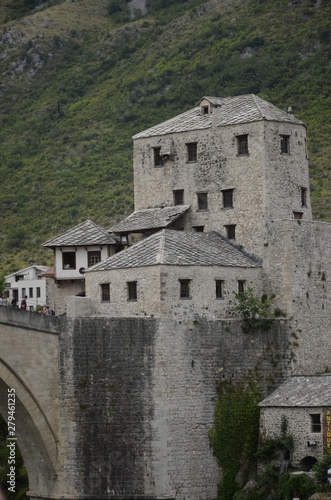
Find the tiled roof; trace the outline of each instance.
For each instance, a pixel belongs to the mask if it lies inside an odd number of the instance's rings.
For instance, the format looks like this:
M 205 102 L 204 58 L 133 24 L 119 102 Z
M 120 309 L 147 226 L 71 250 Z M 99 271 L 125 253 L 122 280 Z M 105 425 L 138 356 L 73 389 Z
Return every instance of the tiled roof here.
M 190 207 L 190 205 L 178 205 L 176 206 L 160 208 L 145 209 L 134 212 L 128 217 L 118 224 L 110 229 L 110 231 L 115 233 L 132 232 L 137 232 L 150 229 L 160 229 L 168 227 L 170 225 L 185 213 Z
M 259 406 L 266 407 L 318 407 L 331 406 L 331 374 L 324 374 L 326 375 L 306 376 L 295 376 L 291 377 L 269 396 L 260 403 Z
M 151 266 L 159 264 L 170 265 L 193 266 L 217 266 L 248 267 L 250 268 L 259 267 L 259 264 L 236 248 L 215 232 L 208 233 L 186 232 L 167 229 L 163 229 L 157 233 L 145 239 L 133 246 L 112 256 L 89 269 L 91 271 L 101 271 L 114 269 Z
M 48 247 L 69 246 L 95 245 L 104 244 L 115 244 L 116 242 L 114 236 L 110 235 L 108 231 L 102 227 L 97 225 L 90 220 L 87 220 L 70 229 L 64 233 L 45 242 L 42 246 Z
M 211 127 L 213 121 L 218 126 L 222 126 L 246 123 L 263 120 L 298 123 L 303 123 L 291 114 L 283 111 L 267 101 L 253 94 L 232 97 L 223 98 L 213 97 L 203 97 L 200 102 L 204 99 L 208 100 L 214 107 L 211 114 L 202 114 L 199 106 L 185 112 L 173 118 L 139 133 L 132 137 L 134 139 L 156 136 L 178 132 L 184 132 L 205 129 Z

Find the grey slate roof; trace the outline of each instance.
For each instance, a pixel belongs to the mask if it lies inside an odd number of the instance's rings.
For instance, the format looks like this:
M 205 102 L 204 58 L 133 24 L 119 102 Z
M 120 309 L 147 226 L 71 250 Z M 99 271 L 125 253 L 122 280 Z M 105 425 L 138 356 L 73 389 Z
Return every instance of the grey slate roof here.
M 162 135 L 177 132 L 182 132 L 198 130 L 210 128 L 214 119 L 217 126 L 222 126 L 245 123 L 262 120 L 286 122 L 290 122 L 299 124 L 303 123 L 292 115 L 282 110 L 265 100 L 253 94 L 222 98 L 216 97 L 203 97 L 199 102 L 206 98 L 214 107 L 212 114 L 201 114 L 199 103 L 198 106 L 173 118 L 139 133 L 133 136 L 133 139 L 143 138 Z
M 265 407 L 320 407 L 331 406 L 331 374 L 324 374 L 326 375 L 304 376 L 293 376 L 291 377 L 269 396 L 262 401 L 258 406 Z
M 160 208 L 145 209 L 134 212 L 128 217 L 110 229 L 111 232 L 118 233 L 138 232 L 143 230 L 154 229 L 152 228 L 159 229 L 166 228 L 184 214 L 190 207 L 190 205 L 178 205 L 176 206 Z
M 115 244 L 116 240 L 107 230 L 102 227 L 97 225 L 90 220 L 87 220 L 70 229 L 64 233 L 49 240 L 42 244 L 42 246 L 47 247 L 70 246 L 95 245 L 104 244 Z
M 208 233 L 186 232 L 167 229 L 163 229 L 133 246 L 114 255 L 90 268 L 88 271 L 104 271 L 114 269 L 140 267 L 151 266 L 159 264 L 170 265 L 193 266 L 219 266 L 248 267 L 250 268 L 259 267 L 259 264 L 236 248 L 215 232 Z

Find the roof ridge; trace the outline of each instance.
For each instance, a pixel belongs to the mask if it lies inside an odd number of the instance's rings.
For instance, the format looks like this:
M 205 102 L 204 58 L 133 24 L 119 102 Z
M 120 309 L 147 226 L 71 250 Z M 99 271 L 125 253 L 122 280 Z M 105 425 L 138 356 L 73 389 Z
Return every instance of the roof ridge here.
M 165 229 L 164 229 L 160 232 L 162 233 L 161 235 L 159 249 L 156 260 L 158 264 L 162 264 L 163 262 L 165 246 Z
M 254 102 L 262 116 L 262 118 L 265 118 L 266 116 L 263 112 L 261 107 L 259 103 L 256 98 L 258 97 L 254 94 L 250 94 Z

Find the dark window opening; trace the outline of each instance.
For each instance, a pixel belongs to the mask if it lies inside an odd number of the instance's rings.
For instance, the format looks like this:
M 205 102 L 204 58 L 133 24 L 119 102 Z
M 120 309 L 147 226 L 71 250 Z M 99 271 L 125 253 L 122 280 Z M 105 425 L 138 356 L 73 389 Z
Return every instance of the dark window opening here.
M 202 106 L 202 114 L 207 115 L 205 114 L 209 114 L 209 107 L 207 106 Z
M 137 282 L 135 281 L 131 282 L 129 282 L 127 283 L 128 289 L 128 300 L 131 301 L 136 301 L 137 299 Z
M 177 205 L 183 205 L 184 203 L 184 190 L 182 189 L 180 190 L 174 190 L 173 192 L 174 200 L 174 204 Z
M 197 194 L 198 204 L 198 210 L 207 210 L 208 208 L 208 194 L 206 193 L 199 193 Z
M 37 298 L 40 298 L 41 296 L 41 289 L 42 288 L 38 287 L 37 286 L 36 291 Z
M 301 220 L 303 216 L 303 213 L 301 212 L 293 212 L 293 216 L 295 220 Z
M 222 191 L 223 199 L 223 207 L 226 208 L 233 208 L 233 189 L 227 189 L 229 190 L 224 190 Z
M 304 207 L 308 206 L 307 205 L 307 188 L 301 188 L 301 205 Z
M 29 288 L 29 298 L 33 298 L 33 288 Z
M 241 155 L 248 155 L 248 136 L 247 134 L 245 135 L 241 135 L 237 137 L 238 153 L 239 157 Z
M 162 167 L 163 165 L 163 163 L 162 158 L 160 154 L 161 150 L 161 147 L 155 147 L 154 149 L 153 147 L 154 153 L 154 166 L 157 167 Z
M 204 232 L 204 226 L 193 226 L 193 230 L 196 232 Z
M 225 226 L 227 234 L 227 238 L 230 239 L 235 240 L 235 231 L 236 225 L 227 225 Z
M 281 135 L 281 153 L 284 154 L 289 154 L 290 150 L 289 146 L 290 136 L 288 135 Z
M 196 162 L 197 160 L 197 143 L 189 143 L 185 146 L 187 146 L 187 161 L 190 162 Z
M 299 465 L 301 471 L 304 471 L 309 472 L 313 467 L 313 466 L 317 461 L 318 460 L 314 457 L 310 456 L 305 456 L 301 461 Z
M 190 298 L 190 280 L 184 279 L 186 280 L 179 280 L 180 284 L 180 298 Z
M 68 269 L 76 269 L 76 256 L 75 252 L 63 252 L 63 269 L 67 270 Z
M 238 293 L 244 293 L 245 291 L 245 285 L 246 281 L 244 280 L 238 280 Z
M 90 267 L 100 262 L 101 260 L 101 251 L 91 251 L 89 252 L 88 253 L 88 267 Z
M 101 284 L 101 298 L 102 302 L 110 302 L 110 284 L 108 283 L 104 284 Z
M 320 433 L 321 431 L 321 415 L 319 414 L 312 414 L 311 416 L 310 414 L 311 420 L 311 432 L 316 433 Z
M 223 287 L 224 281 L 222 280 L 215 280 L 216 290 L 216 298 L 218 299 L 222 299 L 223 297 Z

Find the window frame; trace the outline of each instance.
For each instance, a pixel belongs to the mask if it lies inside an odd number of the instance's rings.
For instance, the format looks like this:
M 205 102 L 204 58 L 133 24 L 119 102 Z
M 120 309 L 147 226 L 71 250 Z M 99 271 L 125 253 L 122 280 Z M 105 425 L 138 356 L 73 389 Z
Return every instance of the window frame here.
M 215 279 L 215 297 L 217 300 L 221 300 L 224 299 L 224 280 L 219 279 Z
M 198 143 L 196 142 L 188 142 L 190 143 L 186 143 L 187 163 L 195 163 L 197 162 L 198 154 Z
M 99 250 L 95 250 L 93 251 L 88 251 L 87 254 L 87 263 L 88 267 L 91 267 L 96 264 L 100 262 L 101 262 L 101 251 Z M 96 260 L 98 261 L 92 263 L 90 262 L 90 258 L 92 258 L 97 255 L 99 260 Z
M 311 432 L 314 433 L 321 433 L 322 431 L 322 425 L 321 414 L 319 413 L 313 413 L 315 414 L 310 414 Z M 316 416 L 317 417 L 317 421 L 313 421 L 316 420 Z M 317 428 L 318 430 L 315 429 Z
M 301 206 L 303 207 L 307 207 L 307 188 L 305 187 L 301 187 Z
M 281 134 L 280 137 L 280 148 L 281 154 L 290 154 L 290 135 L 286 134 Z
M 204 231 L 204 227 L 206 226 L 200 225 L 198 226 L 192 226 L 192 229 L 195 231 L 193 232 L 203 233 Z
M 233 197 L 234 189 L 224 189 L 222 190 L 222 194 L 223 208 L 225 209 L 229 209 L 233 208 Z
M 36 287 L 36 298 L 41 298 L 41 287 Z
M 248 134 L 242 134 L 236 136 L 237 140 L 237 155 L 240 156 L 247 156 L 249 155 L 248 138 Z M 242 146 L 246 145 L 245 146 L 245 147 Z
M 191 286 L 190 288 L 191 279 L 183 278 L 184 279 L 179 279 L 180 291 L 179 295 L 181 300 L 186 300 L 191 299 Z
M 236 241 L 236 225 L 234 224 L 229 224 L 224 226 L 226 228 L 227 238 L 227 239 Z
M 65 270 L 75 270 L 76 268 L 76 251 L 63 251 L 62 254 L 62 269 Z M 68 262 L 68 265 L 70 267 L 65 267 L 67 264 L 65 264 L 65 256 L 72 254 L 74 258 L 74 266 L 71 266 Z
M 128 301 L 132 302 L 136 302 L 138 300 L 137 297 L 137 281 L 128 281 L 127 284 Z
M 201 192 L 197 193 L 197 207 L 198 205 L 197 211 L 207 211 L 208 209 L 208 192 Z M 205 197 L 205 202 L 203 202 L 203 197 Z
M 239 280 L 237 281 L 238 287 L 238 294 L 243 293 L 245 293 L 246 287 L 246 280 Z
M 33 287 L 29 287 L 29 298 L 33 298 Z
M 159 168 L 164 166 L 164 163 L 160 154 L 161 150 L 161 146 L 151 148 L 153 149 L 153 164 L 155 168 Z
M 100 283 L 101 297 L 101 302 L 105 303 L 109 303 L 110 301 L 110 283 Z
M 175 206 L 180 205 L 184 205 L 184 189 L 176 189 L 178 190 L 173 190 L 173 194 L 174 204 Z
M 293 216 L 294 220 L 302 220 L 303 218 L 303 212 L 297 211 L 293 211 Z

